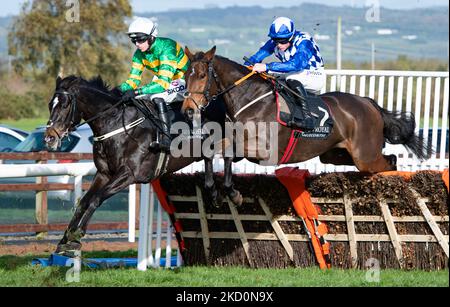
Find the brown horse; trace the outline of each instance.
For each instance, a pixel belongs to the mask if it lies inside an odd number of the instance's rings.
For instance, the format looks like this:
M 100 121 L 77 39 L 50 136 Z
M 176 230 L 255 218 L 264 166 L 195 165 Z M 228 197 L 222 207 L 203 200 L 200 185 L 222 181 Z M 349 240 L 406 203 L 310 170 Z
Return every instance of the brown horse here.
M 253 162 L 264 161 L 271 165 L 279 165 L 280 159 L 272 157 L 290 157 L 280 162 L 287 163 L 301 162 L 319 156 L 322 163 L 329 163 L 337 165 L 355 165 L 361 172 L 382 172 L 396 169 L 396 155 L 385 156 L 381 153 L 385 141 L 394 144 L 402 144 L 419 158 L 424 159 L 429 151 L 424 142 L 414 133 L 415 123 L 413 114 L 402 112 L 391 112 L 380 107 L 373 99 L 340 92 L 331 92 L 319 96 L 328 107 L 335 124 L 326 139 L 308 139 L 300 137 L 296 141 L 296 150 L 288 146 L 292 139 L 292 129 L 279 125 L 275 137 L 277 141 L 274 148 L 267 150 L 273 137 L 269 131 L 261 132 L 251 128 L 245 131 L 245 135 L 234 135 L 233 143 L 244 144 L 244 157 Z M 238 86 L 232 85 L 250 72 L 248 68 L 221 56 L 215 56 L 215 47 L 205 53 L 201 52 L 194 54 L 186 47 L 185 51 L 192 63 L 186 74 L 188 91 L 181 110 L 189 116 L 204 110 L 220 98 L 225 102 L 227 115 L 233 123 L 263 123 L 277 122 L 276 90 L 273 83 L 256 74 Z M 248 144 L 265 144 L 262 150 Z M 293 151 L 286 155 L 288 150 Z

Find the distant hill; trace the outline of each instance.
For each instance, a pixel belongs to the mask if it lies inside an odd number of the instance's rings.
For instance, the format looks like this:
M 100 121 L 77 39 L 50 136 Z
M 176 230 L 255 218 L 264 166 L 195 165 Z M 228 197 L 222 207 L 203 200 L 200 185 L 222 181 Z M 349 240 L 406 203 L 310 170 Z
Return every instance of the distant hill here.
M 240 61 L 244 55 L 249 55 L 256 51 L 267 38 L 267 30 L 274 16 L 289 16 L 296 22 L 297 28 L 315 35 L 326 61 L 335 62 L 335 53 L 337 21 L 338 16 L 342 16 L 343 44 L 343 60 L 364 61 L 370 61 L 371 42 L 375 44 L 377 60 L 393 59 L 400 55 L 406 55 L 413 58 L 436 58 L 443 59 L 448 58 L 449 26 L 449 7 L 437 7 L 424 9 L 400 10 L 381 9 L 380 22 L 369 23 L 365 19 L 367 8 L 357 8 L 348 6 L 336 7 L 315 4 L 305 3 L 291 8 L 280 8 L 266 9 L 259 7 L 231 7 L 223 9 L 214 8 L 158 13 L 144 13 L 135 12 L 136 15 L 156 18 L 159 24 L 160 35 L 173 38 L 187 45 L 191 48 L 205 50 L 217 45 L 219 53 L 235 60 Z M 7 49 L 6 42 L 7 28 L 11 23 L 11 17 L 0 18 L 0 57 L 6 55 Z

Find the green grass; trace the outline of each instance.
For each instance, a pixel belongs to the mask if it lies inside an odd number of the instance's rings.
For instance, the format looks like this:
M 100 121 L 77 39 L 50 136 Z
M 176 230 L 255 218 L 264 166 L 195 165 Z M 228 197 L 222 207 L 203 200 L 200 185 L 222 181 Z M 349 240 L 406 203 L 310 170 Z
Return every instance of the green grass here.
M 32 119 L 9 120 L 5 120 L 5 119 L 0 120 L 1 124 L 3 124 L 18 128 L 27 131 L 33 131 L 36 127 L 46 125 L 48 118 L 34 118 Z
M 299 269 L 295 268 L 283 269 L 253 269 L 237 267 L 185 267 L 174 269 L 151 269 L 146 272 L 140 272 L 133 268 L 123 269 L 92 270 L 86 269 L 82 270 L 79 283 L 68 283 L 65 278 L 68 268 L 44 267 L 33 267 L 30 263 L 34 256 L 17 257 L 13 256 L 2 256 L 0 260 L 0 286 L 37 286 L 41 287 L 54 286 L 118 286 L 135 287 L 140 286 L 163 287 L 269 287 L 291 286 L 295 287 L 306 286 L 318 287 L 367 286 L 372 287 L 403 286 L 407 287 L 416 286 L 426 286 L 449 287 L 449 270 L 431 272 L 417 271 L 381 270 L 379 283 L 373 283 L 366 281 L 366 271 L 333 269 L 325 271 L 315 268 Z M 114 253 L 104 252 L 83 253 L 83 257 L 136 257 L 136 251 Z

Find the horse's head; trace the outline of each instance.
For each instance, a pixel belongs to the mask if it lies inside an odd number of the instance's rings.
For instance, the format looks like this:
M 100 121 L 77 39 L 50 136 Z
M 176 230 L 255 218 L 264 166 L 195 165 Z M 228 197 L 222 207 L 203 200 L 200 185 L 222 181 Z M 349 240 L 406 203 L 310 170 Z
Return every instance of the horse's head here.
M 62 138 L 64 138 L 81 120 L 81 114 L 77 110 L 77 98 L 80 79 L 71 75 L 70 77 L 62 79 L 59 76 L 56 81 L 56 88 L 52 99 L 49 103 L 49 107 L 50 115 L 45 134 L 45 142 L 47 147 L 51 150 L 55 150 L 60 146 Z
M 213 96 L 217 91 L 217 85 L 214 81 L 214 74 L 213 61 L 216 50 L 215 45 L 212 49 L 205 53 L 201 52 L 194 54 L 191 53 L 188 47 L 185 48 L 185 53 L 188 57 L 190 61 L 190 65 L 186 73 L 187 92 L 185 94 L 185 98 L 182 107 L 181 112 L 183 112 L 189 120 L 192 120 L 194 113 L 199 112 L 207 105 L 211 102 Z

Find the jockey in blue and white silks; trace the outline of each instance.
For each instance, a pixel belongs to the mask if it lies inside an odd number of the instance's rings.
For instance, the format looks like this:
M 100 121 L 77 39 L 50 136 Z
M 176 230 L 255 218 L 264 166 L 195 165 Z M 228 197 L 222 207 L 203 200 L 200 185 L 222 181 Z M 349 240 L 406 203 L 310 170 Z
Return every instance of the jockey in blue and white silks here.
M 269 36 L 271 39 L 264 44 L 257 53 L 250 57 L 250 62 L 259 64 L 254 65 L 253 70 L 259 72 L 270 72 L 286 74 L 286 80 L 293 79 L 301 82 L 307 90 L 318 94 L 325 84 L 326 78 L 324 71 L 324 62 L 317 44 L 313 38 L 308 33 L 304 32 L 296 31 L 292 20 L 285 17 L 278 17 L 272 24 L 269 30 Z M 282 62 L 261 63 L 264 59 L 273 54 Z M 248 65 L 251 63 L 244 63 Z

